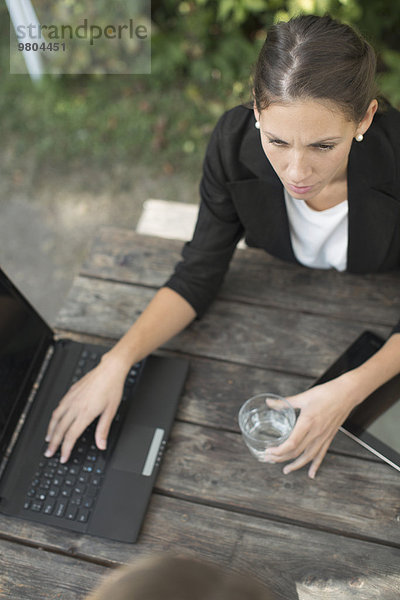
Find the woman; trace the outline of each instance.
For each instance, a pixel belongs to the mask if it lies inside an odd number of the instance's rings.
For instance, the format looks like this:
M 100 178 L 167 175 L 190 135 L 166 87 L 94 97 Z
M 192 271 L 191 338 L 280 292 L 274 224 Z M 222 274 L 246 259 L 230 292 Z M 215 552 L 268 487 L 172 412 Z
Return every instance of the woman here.
M 196 317 L 201 317 L 217 293 L 237 243 L 244 233 L 248 245 L 261 248 L 278 257 L 314 268 L 333 268 L 358 273 L 376 272 L 400 268 L 400 185 L 398 166 L 400 162 L 400 113 L 391 107 L 379 112 L 374 80 L 376 59 L 372 48 L 348 26 L 326 17 L 304 16 L 271 27 L 257 62 L 254 80 L 254 107 L 238 106 L 222 116 L 213 133 L 206 154 L 201 185 L 201 204 L 193 240 L 184 246 L 183 257 L 172 276 L 135 323 L 96 368 L 71 388 L 53 414 L 49 427 L 47 456 L 51 456 L 61 443 L 61 462 L 66 461 L 77 438 L 93 419 L 100 415 L 95 435 L 97 446 L 104 450 L 111 422 L 119 403 L 125 377 L 131 366 L 183 329 Z M 290 398 L 300 414 L 292 434 L 283 445 L 269 450 L 271 462 L 289 462 L 282 470 L 287 473 L 310 463 L 308 474 L 313 479 L 335 434 L 352 409 L 383 383 L 400 371 L 400 325 L 397 325 L 383 348 L 360 367 L 324 384 Z

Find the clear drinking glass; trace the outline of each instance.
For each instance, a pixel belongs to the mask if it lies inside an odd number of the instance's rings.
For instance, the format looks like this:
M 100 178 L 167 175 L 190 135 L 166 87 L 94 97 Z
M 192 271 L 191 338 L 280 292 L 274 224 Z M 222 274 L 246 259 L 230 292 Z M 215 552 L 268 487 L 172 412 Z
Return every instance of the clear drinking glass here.
M 244 440 L 252 454 L 261 462 L 266 462 L 265 450 L 269 447 L 274 447 L 279 445 L 288 438 L 295 424 L 296 418 L 296 414 L 294 409 L 286 399 L 278 395 L 270 393 L 261 393 L 247 400 L 242 406 L 239 412 L 239 424 Z

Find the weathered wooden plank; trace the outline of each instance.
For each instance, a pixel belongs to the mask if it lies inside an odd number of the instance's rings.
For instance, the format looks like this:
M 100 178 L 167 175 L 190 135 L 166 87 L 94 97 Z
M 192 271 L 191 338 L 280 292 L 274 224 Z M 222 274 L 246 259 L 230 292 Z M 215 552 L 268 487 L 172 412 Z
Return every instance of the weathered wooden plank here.
M 275 548 L 281 548 L 280 535 L 265 535 L 263 531 L 258 531 L 251 534 L 245 530 L 239 552 L 235 554 L 233 565 L 255 577 L 266 570 L 266 558 L 272 573 L 264 583 L 273 582 L 273 589 L 279 592 L 281 597 L 287 599 L 292 596 L 286 595 L 287 589 L 284 581 L 276 580 L 280 573 L 284 579 L 286 571 L 290 572 L 296 583 L 297 598 L 301 600 L 310 599 L 318 600 L 325 599 L 345 600 L 367 598 L 395 600 L 400 592 L 400 580 L 398 567 L 399 551 L 393 548 L 393 564 L 385 565 L 380 562 L 384 559 L 382 549 L 377 547 L 374 554 L 368 558 L 372 560 L 370 564 L 365 564 L 365 549 L 368 554 L 367 546 L 360 542 L 349 545 L 345 542 L 340 543 L 335 547 L 326 548 L 325 542 L 327 537 L 324 533 L 321 539 L 313 535 L 306 538 L 297 536 L 292 526 L 288 526 L 287 532 L 283 533 L 290 538 L 291 544 L 284 554 L 281 550 L 279 557 L 273 555 Z M 251 550 L 252 561 L 244 557 Z M 375 556 L 379 562 L 375 565 L 371 564 Z M 313 549 L 312 556 L 309 551 L 312 544 Z M 299 551 L 292 552 L 297 545 Z M 266 547 L 268 547 L 268 559 L 266 555 Z M 359 561 L 358 567 L 354 566 Z
M 247 249 L 237 251 L 232 261 L 229 272 L 219 294 L 219 298 L 320 314 L 346 319 L 367 321 L 372 324 L 384 324 L 393 326 L 400 316 L 400 273 L 360 275 L 310 269 L 276 259 L 259 250 Z M 81 270 L 82 274 L 119 281 L 155 287 L 163 286 L 180 256 L 182 242 L 137 234 L 133 231 L 116 228 L 104 228 L 99 233 Z
M 363 321 L 388 324 L 384 317 L 370 318 L 370 312 L 380 298 L 374 297 L 367 311 L 357 310 L 350 297 L 345 313 L 326 311 L 330 318 L 298 314 L 304 311 L 319 313 L 324 289 L 297 305 L 282 293 L 278 275 L 274 284 L 277 295 L 270 294 L 253 308 L 222 301 L 216 303 L 209 315 L 168 345 L 168 349 L 186 352 L 192 356 L 192 369 L 178 416 L 187 423 L 176 423 L 157 485 L 162 494 L 176 495 L 170 498 L 155 493 L 138 543 L 134 546 L 72 534 L 15 519 L 0 517 L 0 534 L 28 544 L 43 546 L 52 552 L 26 547 L 16 555 L 21 546 L 2 539 L 0 549 L 8 556 L 7 576 L 3 579 L 5 598 L 80 598 L 92 576 L 92 568 L 104 570 L 90 561 L 119 562 L 154 551 L 172 550 L 192 553 L 223 565 L 248 572 L 268 583 L 286 600 L 323 598 L 370 600 L 374 598 L 391 600 L 399 595 L 398 548 L 355 539 L 361 537 L 399 545 L 399 486 L 397 473 L 385 465 L 329 454 L 314 482 L 310 481 L 303 470 L 284 478 L 278 465 L 260 465 L 249 455 L 238 434 L 227 430 L 237 430 L 235 418 L 240 403 L 249 390 L 274 383 L 282 393 L 289 394 L 323 370 L 363 328 L 354 322 Z M 63 327 L 77 324 L 76 331 L 99 334 L 112 339 L 119 337 L 145 305 L 154 291 L 125 285 L 107 289 L 107 282 L 93 282 L 88 285 L 80 283 L 72 294 Z M 82 585 L 82 571 L 74 567 L 80 561 L 58 555 L 62 551 L 86 560 L 82 563 L 87 579 Z M 302 298 L 307 296 L 309 283 L 301 281 Z M 246 297 L 230 296 L 248 304 L 253 301 Z M 296 524 L 274 523 L 274 519 L 291 521 Z M 387 333 L 389 328 L 375 328 L 378 332 Z M 140 284 L 149 285 L 141 274 Z M 210 426 L 191 425 L 189 421 Z M 326 529 L 345 534 L 327 533 Z M 73 299 L 78 289 L 78 303 Z
M 267 391 L 279 394 L 286 397 L 303 391 L 309 387 L 314 379 L 305 377 L 245 366 L 195 357 L 191 359 L 189 374 L 177 414 L 177 418 L 183 421 L 239 432 L 237 416 L 242 403 L 247 399 L 256 394 Z M 382 462 L 377 457 L 339 431 L 331 446 L 330 450 L 378 462 Z
M 0 543 L 0 597 L 5 600 L 54 600 L 58 598 L 65 600 L 76 600 L 84 598 L 87 593 L 97 585 L 99 580 L 107 569 L 98 565 L 89 563 L 36 548 L 21 545 L 2 539 Z
M 347 600 L 354 597 L 358 600 L 394 600 L 400 581 L 397 549 L 292 525 L 275 522 L 154 494 L 138 543 L 131 545 L 66 532 L 61 535 L 59 530 L 34 524 L 28 527 L 21 520 L 0 517 L 0 530 L 3 534 L 57 551 L 74 553 L 77 558 L 84 556 L 89 573 L 86 585 L 91 585 L 92 561 L 120 564 L 156 552 L 172 551 L 196 556 L 228 568 L 248 573 L 271 587 L 282 600 L 313 600 L 323 595 L 324 599 Z M 66 586 L 72 589 L 81 582 L 79 569 L 75 575 L 71 566 L 66 573 L 61 568 L 48 575 L 51 553 L 40 550 L 26 549 L 27 555 L 32 552 L 32 563 L 35 569 L 34 578 L 40 580 L 45 590 L 52 574 L 53 591 Z M 10 593 L 18 584 L 0 577 L 5 598 L 29 599 L 50 597 L 44 594 L 14 596 Z M 27 584 L 27 573 L 21 568 L 15 569 L 15 578 Z M 22 562 L 14 554 L 8 558 L 10 564 Z M 6 541 L 7 547 L 19 548 Z M 0 552 L 4 548 L 0 540 Z M 60 595 L 64 599 L 72 596 Z
M 276 517 L 349 534 L 400 544 L 400 480 L 398 472 L 383 463 L 366 462 L 356 459 L 335 454 L 327 455 L 315 480 L 308 479 L 305 469 L 284 476 L 281 471 L 282 465 L 271 465 L 259 463 L 250 455 L 240 435 L 181 423 L 177 423 L 173 429 L 171 441 L 157 485 L 159 490 L 235 510 Z
M 166 348 L 201 356 L 311 376 L 319 376 L 361 332 L 368 324 L 354 323 L 338 319 L 300 313 L 294 310 L 284 310 L 254 306 L 250 307 L 237 303 L 217 300 L 203 319 L 195 322 L 178 336 L 166 344 Z M 153 290 L 141 287 L 82 277 L 77 277 L 57 320 L 56 326 L 75 331 L 116 338 L 123 334 L 152 298 Z M 374 331 L 383 335 L 389 334 L 389 327 L 375 326 Z
M 258 393 L 269 391 L 285 396 L 289 396 L 305 390 L 313 382 L 313 378 L 235 364 L 196 357 L 191 357 L 189 374 L 178 409 L 177 418 L 184 421 L 217 428 L 232 430 L 239 432 L 237 417 L 241 404 L 248 398 Z M 380 459 L 339 431 L 331 447 L 333 451 L 355 456 L 369 460 L 380 462 Z M 106 341 L 97 337 L 63 331 L 59 331 L 62 337 L 69 337 L 77 341 L 105 345 Z M 163 351 L 158 354 L 171 355 L 178 355 L 171 351 Z M 109 339 L 110 346 L 114 343 Z

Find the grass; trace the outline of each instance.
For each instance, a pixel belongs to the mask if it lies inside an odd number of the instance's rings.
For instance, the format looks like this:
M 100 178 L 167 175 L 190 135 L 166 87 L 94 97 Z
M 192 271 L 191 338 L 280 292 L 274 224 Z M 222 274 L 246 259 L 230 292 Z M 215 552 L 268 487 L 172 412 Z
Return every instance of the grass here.
M 36 86 L 26 76 L 3 75 L 2 94 L 0 100 L 3 142 L 9 144 L 16 156 L 23 157 L 26 152 L 35 152 L 38 158 L 59 166 L 71 160 L 101 165 L 110 161 L 128 162 L 140 160 L 145 164 L 164 169 L 191 168 L 200 158 L 217 115 L 205 113 L 188 96 L 188 91 L 179 86 L 167 91 L 153 89 L 149 76 L 103 76 L 99 78 L 65 76 L 55 80 L 48 76 Z
M 181 77 L 171 78 L 169 84 L 163 83 L 154 75 L 114 75 L 46 76 L 35 85 L 27 75 L 9 75 L 8 33 L 7 18 L 1 18 L 1 57 L 0 61 L 1 77 L 0 111 L 2 122 L 2 143 L 17 160 L 22 162 L 27 155 L 35 155 L 37 162 L 64 169 L 69 164 L 108 165 L 112 162 L 130 164 L 139 162 L 152 169 L 166 173 L 199 170 L 209 136 L 219 116 L 228 108 L 248 99 L 249 93 L 240 86 L 213 79 L 211 71 L 207 80 L 194 83 Z M 0 17 L 8 17 L 4 8 L 0 12 Z
M 186 52 L 193 52 L 194 46 L 182 51 L 182 40 L 172 38 L 157 51 L 157 41 L 155 37 L 153 64 L 156 75 L 45 76 L 36 86 L 27 75 L 9 75 L 8 28 L 7 8 L 0 7 L 0 68 L 1 86 L 0 103 L 2 146 L 22 165 L 27 155 L 34 156 L 37 162 L 60 169 L 85 164 L 101 168 L 112 163 L 141 164 L 155 171 L 165 173 L 200 172 L 201 163 L 209 136 L 218 118 L 227 109 L 250 98 L 250 83 L 244 80 L 259 49 L 235 33 L 219 38 L 219 51 L 210 57 L 203 47 L 190 63 L 190 77 L 184 77 L 178 66 Z M 398 105 L 400 101 L 397 80 L 390 71 L 383 75 L 383 87 Z M 206 29 L 203 23 L 202 36 Z

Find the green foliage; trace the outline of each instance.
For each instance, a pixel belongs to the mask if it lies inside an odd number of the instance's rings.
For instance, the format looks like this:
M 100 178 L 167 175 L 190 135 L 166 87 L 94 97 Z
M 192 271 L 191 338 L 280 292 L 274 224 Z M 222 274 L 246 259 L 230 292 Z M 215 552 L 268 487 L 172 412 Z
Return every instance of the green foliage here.
M 27 76 L 9 76 L 7 10 L 3 3 L 0 8 L 1 78 L 0 113 L 2 117 L 2 142 L 22 160 L 25 152 L 35 152 L 39 160 L 65 164 L 69 160 L 91 161 L 102 164 L 111 161 L 141 161 L 166 171 L 194 169 L 198 172 L 206 143 L 217 118 L 227 109 L 250 98 L 252 68 L 265 37 L 268 26 L 280 19 L 287 19 L 299 13 L 329 14 L 351 24 L 367 37 L 379 52 L 379 80 L 383 93 L 400 108 L 400 4 L 389 0 L 152 0 L 152 74 L 147 76 L 46 76 L 39 85 L 34 85 Z M 44 0 L 33 0 L 38 9 Z M 107 4 L 107 0 L 99 0 L 96 5 Z
M 171 81 L 172 76 L 176 80 L 188 78 L 193 85 L 204 85 L 211 82 L 216 73 L 215 69 L 219 70 L 223 88 L 228 94 L 233 82 L 241 81 L 243 85 L 248 86 L 250 67 L 254 62 L 269 26 L 274 22 L 285 20 L 299 14 L 312 14 L 323 15 L 327 13 L 354 26 L 373 44 L 379 53 L 379 71 L 383 74 L 380 79 L 384 91 L 393 103 L 398 104 L 398 65 L 400 61 L 400 3 L 394 3 L 390 0 L 219 0 L 197 0 L 177 2 L 155 2 L 154 17 L 158 27 L 153 38 L 153 73 L 160 85 Z
M 390 99 L 394 106 L 400 107 L 400 54 L 398 51 L 388 50 L 383 50 L 381 56 L 387 69 L 379 75 L 378 80 L 379 87 L 383 95 Z
M 217 20 L 222 21 L 231 18 L 235 25 L 240 25 L 246 21 L 252 14 L 258 14 L 264 12 L 266 4 L 263 0 L 221 0 L 218 5 L 217 14 Z

